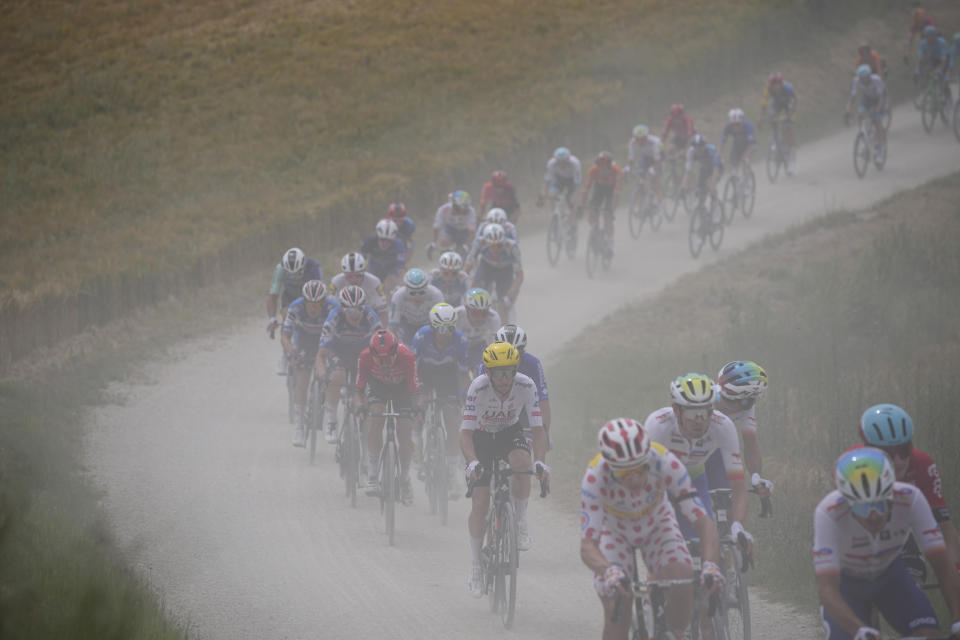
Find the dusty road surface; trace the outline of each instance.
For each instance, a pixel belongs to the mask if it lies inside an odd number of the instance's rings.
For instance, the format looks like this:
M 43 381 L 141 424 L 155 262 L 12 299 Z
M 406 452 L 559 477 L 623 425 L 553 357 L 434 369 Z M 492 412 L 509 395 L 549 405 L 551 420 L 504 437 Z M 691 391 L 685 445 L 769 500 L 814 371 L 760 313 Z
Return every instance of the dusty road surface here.
M 291 447 L 284 388 L 273 370 L 280 345 L 266 340 L 261 316 L 225 335 L 181 346 L 181 358 L 146 366 L 147 384 L 117 386 L 125 402 L 97 410 L 89 424 L 85 460 L 104 494 L 103 503 L 129 556 L 176 615 L 188 621 L 196 637 L 236 640 L 331 638 L 486 638 L 504 634 L 498 618 L 465 590 L 470 551 L 465 530 L 466 500 L 453 503 L 447 528 L 429 515 L 421 485 L 416 483 L 416 504 L 400 511 L 396 546 L 388 548 L 375 499 L 365 498 L 356 510 L 346 504 L 330 446 L 324 446 L 318 465 L 310 468 L 305 452 Z M 759 165 L 757 208 L 751 221 L 737 220 L 727 233 L 719 254 L 707 247 L 698 262 L 687 255 L 685 213 L 654 235 L 631 241 L 621 213 L 614 268 L 600 280 L 587 281 L 581 254 L 553 269 L 546 265 L 543 235 L 522 236 L 527 279 L 518 305 L 520 322 L 530 334 L 530 350 L 549 361 L 566 340 L 631 298 L 647 295 L 718 255 L 727 255 L 764 235 L 840 207 L 860 207 L 960 167 L 960 144 L 945 132 L 933 138 L 922 131 L 917 113 L 907 106 L 895 114 L 887 169 L 858 181 L 851 164 L 853 129 L 800 149 L 797 176 L 770 186 Z M 521 556 L 519 606 L 513 636 L 535 638 L 582 638 L 599 636 L 601 617 L 589 574 L 578 558 L 577 495 L 553 495 L 546 501 L 532 500 L 530 517 L 534 548 Z M 753 609 L 756 638 L 815 638 L 822 634 L 812 612 L 795 612 L 757 600 Z M 564 447 L 563 416 L 555 416 L 557 446 Z M 583 393 L 590 393 L 586 374 Z

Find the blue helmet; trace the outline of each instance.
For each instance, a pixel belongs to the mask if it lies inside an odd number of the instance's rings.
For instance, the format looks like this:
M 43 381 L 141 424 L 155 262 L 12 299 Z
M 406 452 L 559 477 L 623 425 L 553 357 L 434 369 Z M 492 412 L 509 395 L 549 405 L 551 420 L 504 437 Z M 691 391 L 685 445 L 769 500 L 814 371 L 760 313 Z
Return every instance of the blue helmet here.
M 912 419 L 902 408 L 891 404 L 879 404 L 869 408 L 862 414 L 860 422 L 861 437 L 867 445 L 878 447 L 889 447 L 904 444 L 912 441 L 914 429 Z
M 939 33 L 936 27 L 932 25 L 928 25 L 923 29 L 922 34 L 925 37 L 931 36 L 935 36 Z
M 866 64 L 861 64 L 857 69 L 857 76 L 861 79 L 865 79 L 870 77 L 872 73 L 872 70 L 870 66 Z
M 422 289 L 427 286 L 427 280 L 425 272 L 421 269 L 417 268 L 411 268 L 405 273 L 403 280 L 405 286 L 409 289 L 413 290 Z
M 569 160 L 571 156 L 569 149 L 561 146 L 556 149 L 553 156 L 556 160 L 563 161 Z

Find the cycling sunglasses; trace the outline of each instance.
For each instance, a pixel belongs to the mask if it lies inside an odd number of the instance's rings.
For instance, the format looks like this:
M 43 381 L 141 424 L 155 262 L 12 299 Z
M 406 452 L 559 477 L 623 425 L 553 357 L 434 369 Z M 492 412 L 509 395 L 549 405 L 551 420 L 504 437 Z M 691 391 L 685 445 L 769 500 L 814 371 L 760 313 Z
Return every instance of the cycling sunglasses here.
M 491 379 L 510 379 L 514 377 L 516 373 L 516 367 L 500 367 L 498 368 L 494 368 L 489 371 L 489 375 Z
M 647 472 L 649 469 L 649 464 L 643 464 L 635 467 L 624 469 L 613 469 L 612 471 L 615 478 L 619 480 L 623 480 L 633 475 L 640 475 Z
M 867 518 L 873 510 L 879 515 L 885 515 L 892 507 L 892 500 L 878 500 L 865 503 L 856 503 L 851 505 L 851 509 L 854 515 L 860 518 Z
M 703 421 L 709 419 L 712 413 L 712 409 L 705 407 L 700 407 L 696 408 L 680 408 L 680 414 L 684 419 L 695 420 L 699 420 Z
M 451 325 L 441 325 L 434 328 L 434 332 L 435 331 L 439 334 L 447 334 L 452 332 L 456 328 Z
M 890 459 L 897 458 L 907 459 L 911 457 L 913 449 L 912 443 L 908 442 L 899 445 L 886 447 L 879 447 Z
M 426 294 L 426 290 L 422 289 L 418 290 L 408 290 L 409 295 L 414 296 L 422 296 Z

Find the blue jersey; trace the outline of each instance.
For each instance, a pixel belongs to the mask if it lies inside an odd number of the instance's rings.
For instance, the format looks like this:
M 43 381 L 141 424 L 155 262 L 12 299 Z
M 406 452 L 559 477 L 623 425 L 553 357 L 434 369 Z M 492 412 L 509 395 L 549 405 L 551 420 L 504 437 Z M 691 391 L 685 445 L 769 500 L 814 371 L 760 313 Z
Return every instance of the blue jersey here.
M 368 263 L 367 269 L 382 280 L 392 273 L 404 270 L 406 262 L 406 247 L 404 241 L 395 237 L 385 251 L 380 248 L 379 239 L 375 234 L 367 237 L 362 243 L 361 252 L 367 259 Z
M 355 361 L 359 355 L 369 344 L 369 340 L 374 333 L 382 328 L 378 315 L 372 307 L 364 305 L 362 321 L 356 325 L 351 324 L 339 306 L 330 312 L 324 323 L 320 346 L 334 352 L 345 361 Z
M 548 389 L 542 365 L 539 359 L 524 351 L 518 369 L 518 373 L 522 373 L 532 379 L 537 389 L 538 401 L 541 403 L 549 400 Z M 486 373 L 486 369 L 482 364 L 479 373 Z
M 413 339 L 411 349 L 419 366 L 421 363 L 436 366 L 455 364 L 459 371 L 466 371 L 468 367 L 467 360 L 468 342 L 465 335 L 459 330 L 455 328 L 453 338 L 445 349 L 440 350 L 435 346 L 432 326 L 427 325 L 419 329 Z
M 949 49 L 945 39 L 939 36 L 933 45 L 929 44 L 926 39 L 922 39 L 918 52 L 918 59 L 922 61 L 926 60 L 931 64 L 939 66 L 945 60 L 949 54 Z
M 960 57 L 960 40 L 955 40 L 949 52 L 949 68 L 952 69 L 957 68 L 958 57 Z
M 285 334 L 293 334 L 295 344 L 300 336 L 321 337 L 326 320 L 331 313 L 337 310 L 339 304 L 336 299 L 328 296 L 324 301 L 324 310 L 314 318 L 310 317 L 306 309 L 306 302 L 303 297 L 299 297 L 289 306 L 282 330 Z
M 778 113 L 791 108 L 795 99 L 795 93 L 791 83 L 785 81 L 782 86 L 782 90 L 778 93 L 770 91 L 771 106 L 774 113 Z
M 721 143 L 720 148 L 723 149 L 728 138 L 732 139 L 733 149 L 742 151 L 751 145 L 755 144 L 755 130 L 753 124 L 744 119 L 741 127 L 736 123 L 730 123 L 725 126 Z
M 405 216 L 402 220 L 393 219 L 398 227 L 398 236 L 406 243 L 411 241 L 416 227 L 414 221 L 409 216 Z

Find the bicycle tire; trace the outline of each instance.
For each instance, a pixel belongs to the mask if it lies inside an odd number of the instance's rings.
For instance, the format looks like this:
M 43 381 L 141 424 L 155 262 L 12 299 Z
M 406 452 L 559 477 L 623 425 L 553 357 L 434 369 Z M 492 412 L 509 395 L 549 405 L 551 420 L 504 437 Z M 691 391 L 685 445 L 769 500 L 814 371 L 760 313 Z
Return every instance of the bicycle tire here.
M 505 629 L 510 629 L 514 623 L 517 597 L 517 579 L 519 559 L 519 552 L 517 544 L 518 531 L 516 515 L 510 502 L 505 502 L 500 505 L 503 539 L 500 549 L 501 553 L 500 563 L 501 567 L 499 574 L 503 582 L 503 592 L 500 610 L 501 620 Z
M 598 271 L 601 260 L 601 254 L 598 245 L 598 234 L 600 233 L 599 228 L 595 227 L 591 229 L 585 249 L 585 265 L 588 278 L 593 278 L 594 274 Z
M 556 266 L 562 249 L 562 239 L 559 227 L 559 217 L 555 212 L 551 217 L 548 227 L 546 237 L 548 263 L 552 266 Z
M 295 424 L 296 417 L 295 415 L 294 392 L 294 383 L 293 368 L 289 363 L 286 370 L 285 383 L 288 393 L 288 419 L 290 424 Z
M 752 215 L 755 207 L 756 189 L 756 182 L 754 173 L 748 166 L 743 177 L 741 192 L 741 211 L 745 219 L 749 219 Z
M 887 106 L 884 112 L 882 124 L 885 132 L 888 132 L 891 126 L 892 122 L 892 109 L 889 105 L 893 104 L 888 97 L 887 102 Z
M 388 539 L 388 545 L 393 546 L 395 542 L 395 526 L 397 494 L 397 461 L 395 445 L 391 440 L 385 444 L 383 459 L 381 463 L 380 498 L 385 520 L 385 529 Z
M 666 222 L 672 222 L 675 218 L 678 204 L 677 197 L 677 192 L 679 191 L 678 180 L 672 171 L 666 174 L 663 190 L 663 216 Z M 669 200 L 673 201 L 671 205 L 667 205 Z
M 705 210 L 699 207 L 690 217 L 690 224 L 688 234 L 688 247 L 691 255 L 694 259 L 698 258 L 706 239 L 703 229 Z
M 699 197 L 696 189 L 688 188 L 683 191 L 682 199 L 684 208 L 688 215 L 692 215 L 697 209 Z
M 646 204 L 646 211 L 645 215 L 649 220 L 651 230 L 655 232 L 662 226 L 663 220 L 663 216 L 658 206 L 651 196 Z
M 643 186 L 638 186 L 633 192 L 628 213 L 628 224 L 631 236 L 635 239 L 639 238 L 642 232 L 642 228 L 644 223 L 643 207 L 645 203 L 645 195 Z
M 424 431 L 423 459 L 425 488 L 428 499 L 430 514 L 435 515 L 439 512 L 438 496 L 436 486 L 436 464 L 435 453 L 436 445 L 434 444 L 435 436 L 432 425 Z
M 721 246 L 725 231 L 725 222 L 724 204 L 721 200 L 711 197 L 711 209 L 709 214 L 711 217 L 711 224 L 709 236 L 709 242 L 713 250 L 717 251 Z M 719 222 L 713 223 L 713 207 L 720 207 Z
M 922 125 L 927 134 L 932 134 L 938 114 L 937 101 L 936 96 L 929 90 L 924 96 L 921 112 Z
M 857 134 L 855 139 L 853 155 L 853 161 L 856 174 L 860 179 L 864 178 L 870 163 L 870 152 L 869 145 L 863 132 L 862 131 Z
M 442 412 L 438 403 L 435 407 L 435 427 L 437 436 L 436 441 L 436 470 L 435 485 L 438 498 L 438 510 L 440 517 L 441 525 L 446 525 L 448 517 L 449 487 L 449 471 L 446 458 L 446 428 Z
M 727 596 L 726 603 L 728 633 L 731 640 L 751 640 L 751 627 L 749 597 L 746 577 L 740 570 L 742 563 L 742 557 L 732 544 L 726 546 L 730 561 L 724 571 L 727 582 L 726 592 Z
M 571 260 L 575 259 L 577 244 L 577 220 L 575 214 L 564 207 L 566 214 L 561 216 L 562 221 L 561 225 L 565 227 L 564 241 L 567 258 Z
M 740 197 L 737 187 L 735 176 L 730 175 L 725 182 L 723 194 L 723 206 L 724 216 L 723 220 L 724 224 L 730 224 L 735 217 Z
M 308 418 L 305 422 L 309 431 L 308 433 L 309 461 L 311 465 L 315 464 L 318 434 L 322 431 L 324 397 L 320 387 L 320 382 L 313 373 L 311 379 L 308 397 Z
M 776 182 L 779 174 L 781 161 L 780 155 L 776 143 L 771 143 L 766 156 L 766 172 L 769 180 L 772 184 Z
M 873 162 L 875 167 L 878 171 L 883 171 L 887 157 L 887 152 L 888 148 L 885 141 L 880 147 L 880 152 L 874 152 L 873 158 Z
M 345 484 L 346 497 L 350 499 L 351 507 L 356 509 L 358 502 L 358 490 L 360 455 L 359 438 L 354 417 L 346 412 L 342 423 L 343 435 L 343 449 L 341 455 L 342 474 Z
M 953 132 L 958 142 L 960 142 L 960 95 L 954 105 L 952 119 L 952 126 Z

